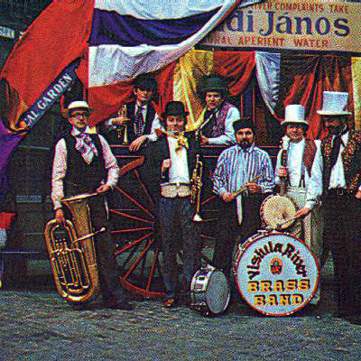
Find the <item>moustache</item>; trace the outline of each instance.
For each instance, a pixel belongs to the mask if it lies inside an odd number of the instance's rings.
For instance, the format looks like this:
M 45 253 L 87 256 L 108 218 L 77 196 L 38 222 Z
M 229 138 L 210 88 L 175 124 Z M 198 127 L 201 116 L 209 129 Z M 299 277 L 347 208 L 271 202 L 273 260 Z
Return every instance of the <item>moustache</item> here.
M 243 149 L 247 149 L 247 148 L 251 147 L 252 143 L 251 143 L 247 141 L 241 141 L 239 144 L 239 146 Z

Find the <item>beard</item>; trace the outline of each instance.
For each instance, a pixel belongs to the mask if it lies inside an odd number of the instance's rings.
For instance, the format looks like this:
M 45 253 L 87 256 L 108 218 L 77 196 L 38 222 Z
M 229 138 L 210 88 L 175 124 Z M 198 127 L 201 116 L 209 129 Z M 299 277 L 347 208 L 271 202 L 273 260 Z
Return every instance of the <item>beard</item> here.
M 346 127 L 345 125 L 339 125 L 341 126 L 330 127 L 329 130 L 330 134 L 335 135 L 335 136 L 339 135 L 345 131 Z
M 251 147 L 252 143 L 250 143 L 247 141 L 241 141 L 238 145 L 243 149 L 247 149 Z

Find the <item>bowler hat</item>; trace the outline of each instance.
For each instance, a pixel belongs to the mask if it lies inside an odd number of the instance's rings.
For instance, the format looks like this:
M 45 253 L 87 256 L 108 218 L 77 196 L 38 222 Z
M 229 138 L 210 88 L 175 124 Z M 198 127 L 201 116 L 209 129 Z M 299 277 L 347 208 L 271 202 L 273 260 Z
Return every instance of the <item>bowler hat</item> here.
M 168 116 L 172 115 L 173 116 L 178 116 L 180 115 L 185 117 L 190 113 L 186 111 L 183 103 L 179 101 L 171 101 L 167 103 L 164 114 L 163 112 L 162 114 L 162 118 L 164 119 Z
M 157 91 L 157 83 L 155 79 L 152 75 L 146 74 L 141 74 L 135 79 L 133 84 L 134 88 L 139 88 L 152 91 L 155 92 Z

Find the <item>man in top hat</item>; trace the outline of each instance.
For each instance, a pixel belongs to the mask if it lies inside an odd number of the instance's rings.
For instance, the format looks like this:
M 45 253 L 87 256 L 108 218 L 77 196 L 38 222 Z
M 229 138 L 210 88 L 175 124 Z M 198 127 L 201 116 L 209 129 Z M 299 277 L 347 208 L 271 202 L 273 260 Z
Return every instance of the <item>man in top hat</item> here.
M 95 244 L 102 297 L 106 307 L 129 310 L 133 307 L 126 301 L 124 293 L 118 282 L 117 266 L 112 254 L 113 246 L 108 228 L 108 222 L 105 204 L 104 195 L 116 185 L 119 171 L 116 160 L 107 142 L 101 135 L 89 134 L 88 121 L 90 110 L 87 101 L 72 101 L 68 107 L 68 121 L 72 127 L 70 132 L 58 141 L 55 147 L 51 184 L 52 188 L 51 196 L 54 207 L 56 221 L 60 224 L 65 224 L 65 211 L 62 206 L 61 199 L 85 193 L 98 193 L 98 196 L 90 198 L 89 202 L 92 225 L 96 231 L 105 226 L 108 231 L 95 235 Z
M 126 116 L 120 115 L 122 106 L 118 113 L 113 115 L 109 120 L 105 121 L 105 133 L 109 142 L 116 144 L 119 143 L 118 134 L 123 138 L 124 136 L 124 127 L 126 127 L 128 140 L 130 142 L 129 149 L 131 151 L 138 151 L 144 143 L 156 141 L 157 137 L 155 130 L 160 127 L 160 121 L 152 104 L 152 99 L 157 95 L 157 82 L 150 74 L 142 74 L 135 79 L 133 86 L 133 93 L 135 100 L 125 104 L 126 108 Z
M 200 83 L 199 88 L 199 92 L 203 102 L 206 104 L 200 116 L 201 118 L 201 124 L 199 128 L 200 134 L 201 134 L 200 139 L 202 145 L 208 144 L 211 145 L 228 145 L 236 143 L 233 130 L 233 123 L 240 118 L 239 110 L 233 105 L 226 101 L 228 90 L 226 82 L 222 78 L 212 75 L 203 79 Z
M 218 225 L 219 230 L 215 248 L 213 262 L 216 267 L 224 270 L 225 274 L 228 276 L 230 272 L 232 263 L 232 255 L 235 241 L 237 236 L 240 236 L 240 241 L 243 242 L 260 228 L 261 224 L 259 212 L 260 205 L 267 194 L 271 193 L 274 187 L 274 173 L 270 157 L 267 153 L 259 148 L 255 144 L 255 134 L 254 127 L 249 118 L 243 118 L 233 123 L 235 137 L 237 144 L 223 151 L 218 158 L 217 165 L 213 177 L 213 190 L 218 196 L 220 200 L 220 215 Z M 234 193 L 244 186 L 247 192 L 237 195 Z
M 313 162 L 315 158 L 317 147 L 316 142 L 305 137 L 308 126 L 308 122 L 305 118 L 305 111 L 303 106 L 298 104 L 292 104 L 285 107 L 285 118 L 281 125 L 286 133 L 282 139 L 282 149 L 278 152 L 275 174 L 275 181 L 276 185 L 284 184 L 286 191 L 286 195 L 294 201 L 298 209 L 305 207 L 306 197 L 306 190 L 310 180 Z M 287 230 L 303 239 L 310 248 L 316 257 L 320 260 L 322 249 L 322 229 L 321 216 L 319 206 L 315 206 L 316 200 L 309 200 L 307 206 L 313 208 L 313 212 L 303 219 L 298 221 Z M 319 289 L 311 301 L 311 304 L 318 304 L 320 296 Z
M 157 185 L 157 191 L 160 195 L 158 211 L 163 254 L 163 280 L 165 285 L 166 293 L 163 303 L 165 307 L 172 307 L 179 301 L 183 301 L 178 297 L 182 294 L 188 297 L 191 280 L 199 265 L 199 250 L 200 234 L 197 226 L 192 220 L 194 213 L 194 207 L 190 202 L 191 190 L 191 177 L 196 164 L 196 157 L 199 148 L 193 133 L 184 133 L 188 112 L 185 111 L 183 103 L 178 101 L 171 101 L 166 105 L 166 109 L 163 115 L 165 127 L 167 134 L 160 137 L 158 141 L 150 144 L 147 148 L 145 166 Z M 182 282 L 180 292 L 177 287 L 178 276 L 177 271 L 177 244 L 181 235 L 183 243 L 183 271 Z
M 359 316 L 361 304 L 361 207 L 361 131 L 349 130 L 347 122 L 352 112 L 346 110 L 348 99 L 348 93 L 343 92 L 325 91 L 323 95 L 323 108 L 317 112 L 321 117 L 324 125 L 329 130 L 329 135 L 322 141 L 320 150 L 316 155 L 307 194 L 306 206 L 297 212 L 298 217 L 307 216 L 311 210 L 312 201 L 322 194 L 324 217 L 324 235 L 323 239 L 325 246 L 330 249 L 333 257 L 336 288 L 336 295 L 338 310 L 337 316 L 348 318 L 355 323 L 361 323 Z

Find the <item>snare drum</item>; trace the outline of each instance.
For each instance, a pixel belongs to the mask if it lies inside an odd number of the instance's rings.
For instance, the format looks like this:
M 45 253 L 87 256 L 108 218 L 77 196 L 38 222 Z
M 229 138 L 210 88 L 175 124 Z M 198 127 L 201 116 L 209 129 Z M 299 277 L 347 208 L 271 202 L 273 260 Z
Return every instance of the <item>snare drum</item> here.
M 294 313 L 306 306 L 314 296 L 318 287 L 320 275 L 318 261 L 309 248 L 301 240 L 290 234 L 273 231 L 269 232 L 263 231 L 247 240 L 245 244 L 240 246 L 236 255 L 233 271 L 236 285 L 241 296 L 252 308 L 265 315 L 272 316 L 286 316 Z
M 210 315 L 217 315 L 223 313 L 228 307 L 230 300 L 230 290 L 228 282 L 223 272 L 220 271 L 209 265 L 205 266 L 207 267 L 202 268 L 195 273 L 192 279 L 191 286 L 191 307 L 196 310 L 207 316 Z

